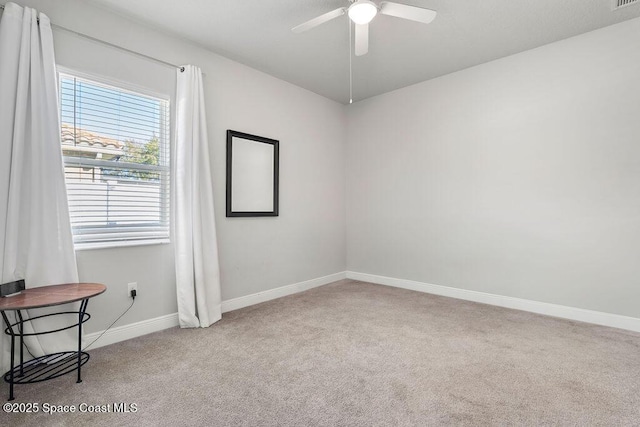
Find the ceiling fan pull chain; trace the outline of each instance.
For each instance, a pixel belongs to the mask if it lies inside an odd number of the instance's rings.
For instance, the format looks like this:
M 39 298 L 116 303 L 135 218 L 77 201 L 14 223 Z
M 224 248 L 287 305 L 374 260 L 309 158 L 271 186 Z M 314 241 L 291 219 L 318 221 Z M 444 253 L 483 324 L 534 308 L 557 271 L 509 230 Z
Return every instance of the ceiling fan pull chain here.
M 349 103 L 352 104 L 353 100 L 353 94 L 352 73 L 352 47 L 353 43 L 352 36 L 352 25 L 350 20 L 347 20 L 349 27 L 349 87 L 350 99 Z

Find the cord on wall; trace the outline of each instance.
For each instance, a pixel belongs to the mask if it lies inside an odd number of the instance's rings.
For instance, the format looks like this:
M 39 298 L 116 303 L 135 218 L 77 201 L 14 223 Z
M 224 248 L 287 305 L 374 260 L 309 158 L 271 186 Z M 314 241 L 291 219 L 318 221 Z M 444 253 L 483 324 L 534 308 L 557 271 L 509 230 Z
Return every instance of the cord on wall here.
M 136 292 L 137 291 L 133 290 L 131 292 L 132 301 L 129 307 L 117 318 L 97 337 L 89 344 L 85 346 L 82 350 L 83 351 L 87 349 L 92 345 L 99 339 L 109 330 L 113 327 L 113 325 L 125 315 L 133 306 L 135 302 Z

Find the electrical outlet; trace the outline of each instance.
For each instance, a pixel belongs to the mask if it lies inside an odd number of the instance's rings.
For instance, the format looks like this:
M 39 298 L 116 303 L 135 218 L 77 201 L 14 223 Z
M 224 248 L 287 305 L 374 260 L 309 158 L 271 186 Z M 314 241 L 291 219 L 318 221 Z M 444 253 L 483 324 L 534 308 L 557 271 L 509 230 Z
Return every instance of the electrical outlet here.
M 136 297 L 138 294 L 138 286 L 137 282 L 130 282 L 132 283 L 128 283 L 128 287 L 127 296 L 130 297 L 131 297 L 131 291 L 134 290 L 136 291 Z

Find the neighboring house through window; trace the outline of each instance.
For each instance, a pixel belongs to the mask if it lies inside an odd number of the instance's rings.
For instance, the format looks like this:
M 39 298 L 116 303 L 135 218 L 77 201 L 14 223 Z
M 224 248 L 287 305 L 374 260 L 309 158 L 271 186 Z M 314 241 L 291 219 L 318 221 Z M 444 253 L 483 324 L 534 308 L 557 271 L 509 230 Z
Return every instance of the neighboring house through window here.
M 75 246 L 91 245 L 104 246 L 125 245 L 168 241 L 169 234 L 169 100 L 64 73 L 59 74 L 62 149 L 65 167 L 65 177 Z

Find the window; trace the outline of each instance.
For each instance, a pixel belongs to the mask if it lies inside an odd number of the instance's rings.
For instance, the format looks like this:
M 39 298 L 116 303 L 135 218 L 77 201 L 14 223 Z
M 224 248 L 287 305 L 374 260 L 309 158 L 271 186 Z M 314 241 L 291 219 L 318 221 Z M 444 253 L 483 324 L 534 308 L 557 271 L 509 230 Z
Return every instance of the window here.
M 72 229 L 76 245 L 91 244 L 110 246 L 165 240 L 169 238 L 169 101 L 67 74 L 59 73 L 62 148 Z

